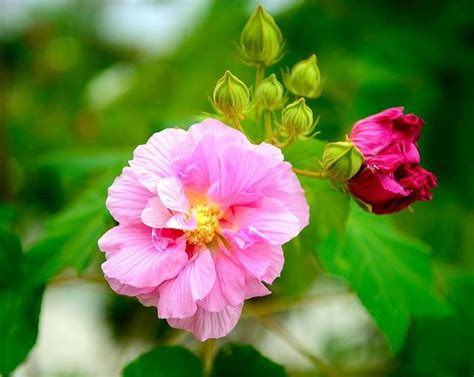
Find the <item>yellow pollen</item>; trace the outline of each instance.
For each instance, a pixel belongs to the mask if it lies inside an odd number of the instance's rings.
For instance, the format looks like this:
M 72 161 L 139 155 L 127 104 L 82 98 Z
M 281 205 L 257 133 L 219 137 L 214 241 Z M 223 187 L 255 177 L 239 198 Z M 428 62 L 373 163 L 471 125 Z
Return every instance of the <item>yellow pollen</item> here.
M 194 206 L 192 210 L 197 222 L 197 228 L 193 230 L 185 231 L 187 239 L 190 244 L 199 245 L 204 245 L 210 242 L 214 239 L 216 232 L 219 232 L 221 230 L 217 215 L 215 212 L 205 205 L 200 204 L 195 206 Z

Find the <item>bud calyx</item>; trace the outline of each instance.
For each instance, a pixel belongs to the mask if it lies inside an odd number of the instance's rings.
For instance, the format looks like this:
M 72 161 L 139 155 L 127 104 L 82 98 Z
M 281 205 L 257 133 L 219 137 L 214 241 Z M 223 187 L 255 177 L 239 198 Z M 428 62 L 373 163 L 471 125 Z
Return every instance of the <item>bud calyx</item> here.
M 345 181 L 353 177 L 360 169 L 364 161 L 364 157 L 362 154 L 352 142 L 348 141 L 342 142 L 335 142 L 327 144 L 323 153 L 322 164 L 327 176 L 331 179 L 337 181 Z
M 244 58 L 249 63 L 256 66 L 269 66 L 278 61 L 281 56 L 283 48 L 283 39 L 281 31 L 275 22 L 272 16 L 265 11 L 262 5 L 259 5 L 254 13 L 250 17 L 241 34 L 240 43 L 240 48 Z
M 320 96 L 322 89 L 322 84 L 321 75 L 317 63 L 316 55 L 313 54 L 307 59 L 297 63 L 285 77 L 285 83 L 289 91 L 293 94 L 297 96 L 309 98 L 316 98 Z
M 249 90 L 245 84 L 228 70 L 224 74 L 217 82 L 213 94 L 213 101 L 214 105 L 224 116 L 226 118 L 230 120 L 240 120 L 245 118 L 248 110 L 250 95 Z
M 255 96 L 258 103 L 262 109 L 271 111 L 277 108 L 282 105 L 284 89 L 282 84 L 277 79 L 275 74 L 271 74 L 269 77 L 261 81 L 257 88 Z

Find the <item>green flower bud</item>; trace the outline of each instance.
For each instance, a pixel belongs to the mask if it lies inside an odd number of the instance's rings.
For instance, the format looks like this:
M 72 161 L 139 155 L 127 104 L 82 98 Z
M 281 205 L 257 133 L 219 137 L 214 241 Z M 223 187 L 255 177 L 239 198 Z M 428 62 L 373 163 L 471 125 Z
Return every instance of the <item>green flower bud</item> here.
M 346 142 L 336 142 L 327 144 L 323 153 L 322 162 L 323 167 L 328 177 L 335 181 L 345 181 L 353 177 L 360 169 L 364 161 L 364 157 L 362 154 L 352 142 L 344 141 Z
M 226 118 L 236 120 L 244 119 L 246 115 L 249 104 L 249 96 L 250 98 L 249 90 L 244 83 L 235 76 L 228 70 L 224 74 L 217 82 L 213 94 L 213 101 L 215 106 Z
M 317 63 L 316 55 L 312 54 L 309 58 L 298 63 L 292 68 L 290 73 L 285 76 L 285 84 L 290 92 L 297 96 L 309 98 L 316 98 L 320 96 L 322 89 L 322 84 L 320 72 Z
M 292 103 L 285 107 L 282 113 L 282 125 L 284 130 L 287 137 L 294 139 L 295 137 L 308 135 L 314 129 L 313 116 L 312 110 L 305 103 L 305 98 L 301 98 L 296 101 Z
M 282 84 L 278 80 L 275 74 L 271 74 L 269 77 L 260 82 L 255 93 L 256 99 L 260 106 L 265 110 L 273 110 L 277 108 L 281 105 L 283 98 L 284 89 Z
M 281 31 L 275 22 L 272 16 L 265 11 L 262 5 L 258 5 L 257 9 L 251 16 L 241 33 L 240 44 L 241 51 L 244 57 L 250 64 L 258 66 L 269 66 L 275 63 L 281 56 L 283 48 L 283 39 Z

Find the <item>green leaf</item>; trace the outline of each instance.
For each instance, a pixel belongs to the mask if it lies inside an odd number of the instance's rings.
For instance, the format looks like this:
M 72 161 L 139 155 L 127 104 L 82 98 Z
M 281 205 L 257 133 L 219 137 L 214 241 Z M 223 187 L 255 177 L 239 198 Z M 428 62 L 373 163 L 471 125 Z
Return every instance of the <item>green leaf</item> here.
M 126 366 L 122 372 L 123 377 L 204 377 L 203 366 L 201 360 L 188 350 L 182 347 L 176 346 L 160 346 L 142 355 Z
M 282 366 L 275 363 L 261 354 L 250 345 L 227 344 L 220 349 L 216 356 L 212 372 L 212 377 L 239 377 L 243 376 L 248 377 L 285 377 L 287 374 Z
M 318 273 L 318 266 L 314 256 L 313 251 L 317 245 L 328 237 L 331 232 L 335 232 L 341 237 L 343 236 L 350 209 L 350 199 L 347 195 L 334 189 L 327 180 L 323 180 L 305 177 L 300 177 L 300 181 L 305 191 L 306 197 L 310 206 L 310 223 L 299 236 L 288 243 L 284 246 L 285 256 L 285 262 L 281 278 L 275 282 L 274 289 L 277 293 L 289 296 L 303 294 L 312 284 Z
M 19 277 L 19 268 L 23 256 L 19 240 L 12 234 L 0 229 L 0 276 L 1 280 L 0 289 L 0 374 L 6 375 L 13 371 L 26 357 L 36 341 L 38 330 L 38 323 L 43 291 L 43 287 L 28 289 L 22 285 L 22 281 Z
M 23 270 L 25 278 L 32 284 L 42 284 L 66 268 L 72 267 L 80 273 L 87 265 L 93 252 L 97 250 L 97 240 L 104 232 L 109 219 L 105 205 L 107 193 L 107 188 L 112 182 L 113 174 L 106 174 L 99 182 L 95 182 L 92 188 L 85 191 L 69 206 L 54 216 L 47 222 L 44 233 L 41 239 L 37 241 L 25 255 Z
M 0 228 L 0 289 L 4 287 L 17 279 L 20 273 L 20 263 L 22 256 L 22 251 L 20 242 L 17 237 L 7 231 Z
M 0 374 L 8 374 L 14 370 L 26 357 L 36 341 L 38 330 L 38 324 L 43 292 L 43 287 L 31 289 L 13 287 L 9 289 L 0 289 Z
M 313 171 L 320 171 L 321 169 L 320 161 L 322 161 L 322 156 L 324 151 L 325 145 L 323 141 L 316 139 L 310 139 L 306 140 L 298 140 L 283 149 L 283 153 L 286 161 L 290 162 L 295 168 L 303 169 Z
M 474 296 L 474 273 L 465 271 L 449 271 L 444 288 L 448 298 L 454 309 L 452 314 L 444 318 L 432 318 L 415 321 L 406 343 L 401 353 L 399 366 L 393 376 L 444 377 L 471 376 L 474 370 L 474 359 L 471 354 L 474 349 L 474 307 L 471 303 Z
M 417 316 L 426 316 L 445 315 L 448 309 L 436 289 L 432 273 L 428 248 L 424 244 L 401 233 L 395 229 L 387 218 L 368 214 L 353 204 L 344 238 L 342 240 L 334 231 L 317 249 L 318 255 L 325 268 L 331 273 L 343 278 L 348 281 L 387 338 L 393 352 L 398 352 L 403 342 L 412 317 Z

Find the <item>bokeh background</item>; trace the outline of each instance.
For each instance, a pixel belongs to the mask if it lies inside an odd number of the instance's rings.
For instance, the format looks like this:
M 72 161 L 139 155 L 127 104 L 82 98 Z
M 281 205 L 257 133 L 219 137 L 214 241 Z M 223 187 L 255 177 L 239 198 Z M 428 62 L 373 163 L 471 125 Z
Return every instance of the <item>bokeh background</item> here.
M 126 161 L 133 148 L 164 127 L 189 124 L 205 111 L 212 111 L 208 98 L 216 81 L 228 68 L 251 86 L 255 72 L 240 62 L 236 48 L 242 28 L 257 3 L 253 1 L 188 0 L 158 1 L 0 0 L 0 224 L 20 234 L 25 249 L 41 235 L 45 220 L 65 206 L 106 167 Z M 309 102 L 314 112 L 322 117 L 318 126 L 325 140 L 341 139 L 356 120 L 389 107 L 400 106 L 421 116 L 427 122 L 420 143 L 423 165 L 440 178 L 432 203 L 416 204 L 413 211 L 394 216 L 400 228 L 430 245 L 438 275 L 454 269 L 470 280 L 474 266 L 474 128 L 472 123 L 474 100 L 474 1 L 345 0 L 261 1 L 274 16 L 285 37 L 287 52 L 280 64 L 288 67 L 315 52 L 326 83 L 322 98 Z M 359 367 L 374 366 L 373 370 L 353 375 L 454 377 L 474 375 L 474 290 L 457 295 L 458 317 L 414 322 L 399 356 L 390 359 L 385 343 L 358 300 L 344 295 L 319 295 L 320 287 L 333 287 L 315 272 L 306 271 L 279 290 L 292 298 L 310 291 L 318 294 L 291 309 L 276 307 L 280 320 L 306 345 L 334 362 Z M 25 364 L 14 373 L 18 376 L 67 376 L 118 375 L 123 365 L 158 342 L 169 339 L 167 326 L 133 300 L 113 295 L 98 273 L 102 256 L 97 251 L 84 279 L 76 279 L 70 271 L 49 283 L 43 303 L 38 343 Z M 281 340 L 245 317 L 231 338 L 254 344 L 263 354 L 285 366 L 295 376 L 315 376 L 310 365 Z M 194 348 L 192 340 L 184 337 L 183 342 Z

